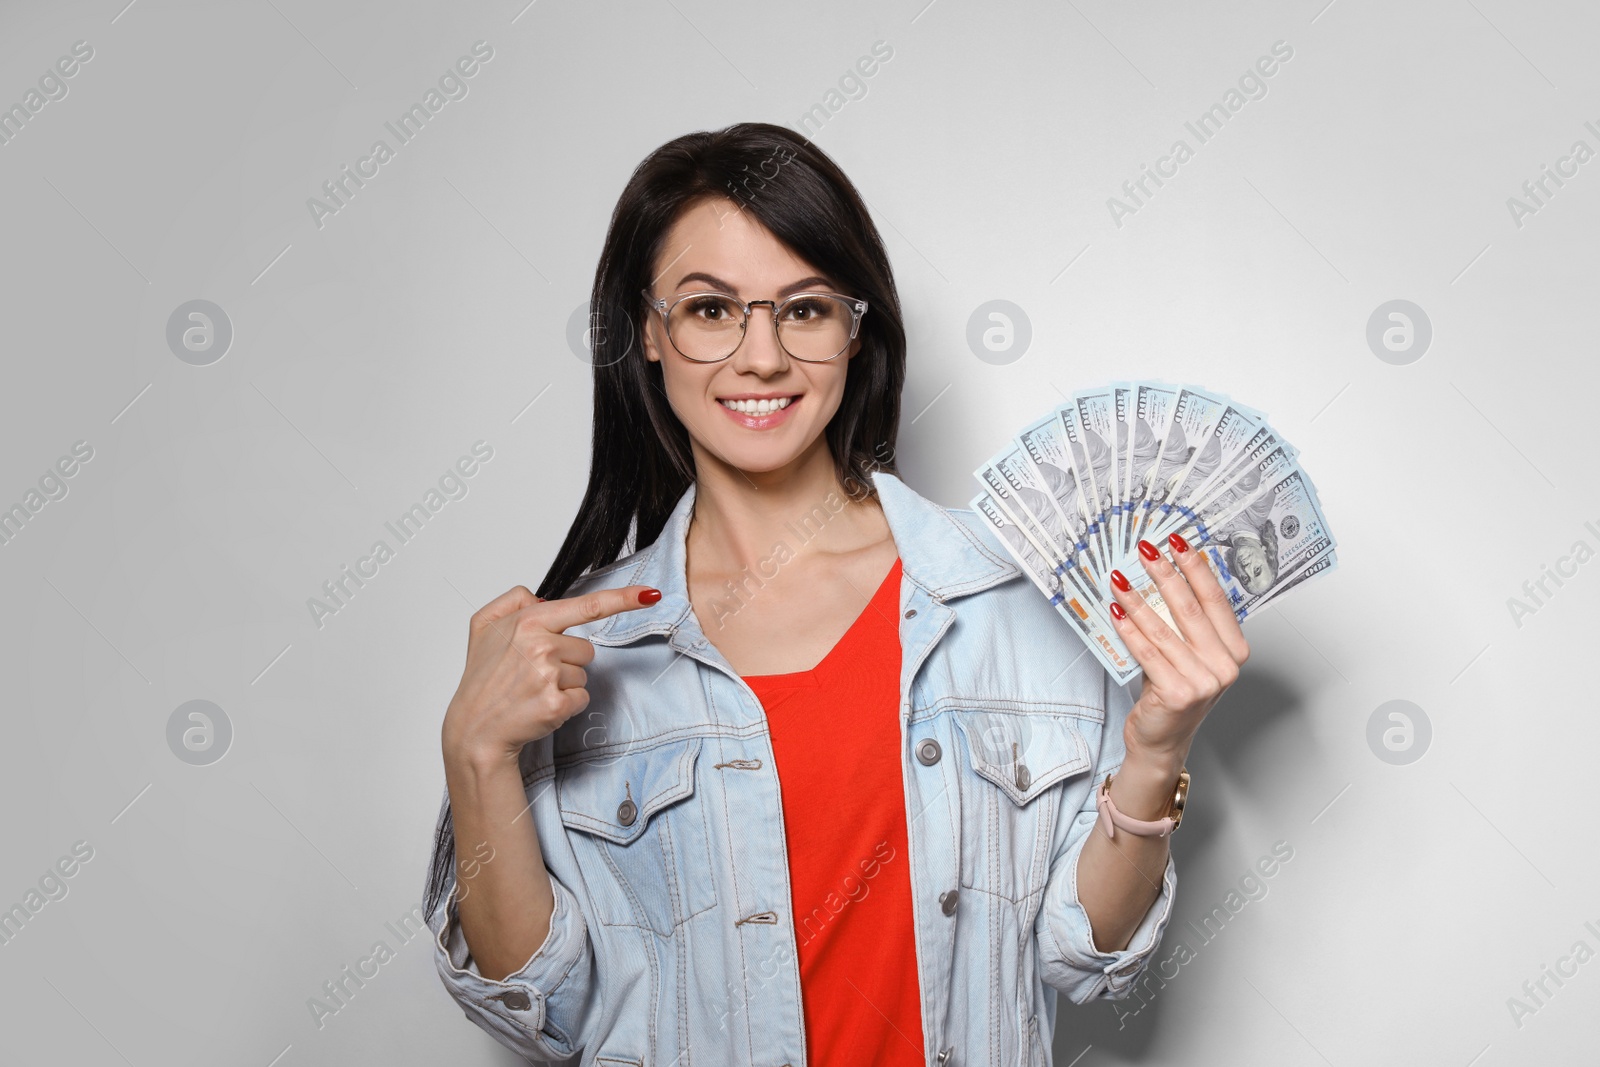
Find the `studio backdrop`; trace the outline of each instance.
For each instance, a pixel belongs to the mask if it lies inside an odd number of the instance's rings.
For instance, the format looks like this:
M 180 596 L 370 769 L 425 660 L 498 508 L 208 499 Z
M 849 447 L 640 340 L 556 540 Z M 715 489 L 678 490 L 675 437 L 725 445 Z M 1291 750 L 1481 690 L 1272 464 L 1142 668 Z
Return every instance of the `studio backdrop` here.
M 442 784 L 440 721 L 461 672 L 469 614 L 514 584 L 538 585 L 571 521 L 587 477 L 594 350 L 588 295 L 612 207 L 637 162 L 674 136 L 748 120 L 786 125 L 831 155 L 861 191 L 891 255 L 908 329 L 908 372 L 896 459 L 905 482 L 946 507 L 968 507 L 975 468 L 1021 426 L 1080 390 L 1121 379 L 1200 383 L 1261 410 L 1297 449 L 1337 538 L 1339 566 L 1244 623 L 1253 657 L 1195 741 L 1172 920 L 1149 976 L 1127 1000 L 1059 1005 L 1056 1064 L 1504 1065 L 1592 1060 L 1600 989 L 1600 870 L 1593 831 L 1600 491 L 1593 458 L 1600 97 L 1590 5 L 1492 0 L 983 3 L 959 0 L 749 6 L 720 0 L 409 2 L 13 0 L 0 6 L 0 302 L 4 371 L 0 402 L 0 811 L 0 1059 L 8 1063 L 327 1065 L 515 1062 L 452 1003 L 436 974 L 420 908 Z

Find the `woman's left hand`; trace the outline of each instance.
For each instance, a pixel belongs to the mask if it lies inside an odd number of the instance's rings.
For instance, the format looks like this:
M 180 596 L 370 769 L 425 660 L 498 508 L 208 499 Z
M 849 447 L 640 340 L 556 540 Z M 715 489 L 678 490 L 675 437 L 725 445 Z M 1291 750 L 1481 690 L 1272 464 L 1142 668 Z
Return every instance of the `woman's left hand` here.
M 1145 678 L 1140 696 L 1126 719 L 1124 734 L 1126 749 L 1182 760 L 1203 718 L 1235 680 L 1250 651 L 1230 603 L 1203 556 L 1175 534 L 1169 541 L 1176 568 L 1146 540 L 1139 541 L 1140 555 L 1182 636 L 1174 630 L 1130 588 L 1121 572 L 1113 571 L 1112 593 L 1124 616 L 1111 612 L 1116 630 L 1142 669 Z

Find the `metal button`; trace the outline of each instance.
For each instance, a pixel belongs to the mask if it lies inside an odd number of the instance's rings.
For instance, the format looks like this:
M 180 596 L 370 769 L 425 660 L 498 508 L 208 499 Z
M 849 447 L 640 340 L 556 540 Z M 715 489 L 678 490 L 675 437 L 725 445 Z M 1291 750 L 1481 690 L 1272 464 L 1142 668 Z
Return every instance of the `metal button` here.
M 941 756 L 941 750 L 937 740 L 930 738 L 925 738 L 916 745 L 916 755 L 919 762 L 926 766 L 930 766 L 938 762 Z
M 617 816 L 620 823 L 625 826 L 630 826 L 634 822 L 637 815 L 637 806 L 630 798 L 621 804 L 618 809 Z
M 1027 791 L 1031 782 L 1031 775 L 1026 765 L 1018 762 L 1016 769 L 1016 786 L 1021 791 Z
M 952 890 L 941 894 L 939 898 L 943 913 L 948 916 L 953 915 L 956 910 L 958 894 L 956 890 Z
M 911 619 L 916 617 L 917 613 L 916 609 L 912 608 L 907 610 L 904 614 L 905 619 Z
M 954 1050 L 953 1047 L 946 1047 L 939 1052 L 937 1059 L 938 1067 L 944 1067 L 949 1062 Z
M 528 1011 L 531 1007 L 531 1000 L 527 993 L 520 990 L 513 990 L 503 995 L 501 999 L 505 1006 L 515 1011 Z

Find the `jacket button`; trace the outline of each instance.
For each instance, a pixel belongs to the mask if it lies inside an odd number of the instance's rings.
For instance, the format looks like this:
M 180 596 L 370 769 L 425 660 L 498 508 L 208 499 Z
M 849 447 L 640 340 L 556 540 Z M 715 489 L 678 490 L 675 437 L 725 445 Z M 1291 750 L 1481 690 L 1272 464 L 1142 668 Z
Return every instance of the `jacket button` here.
M 516 1011 L 527 1011 L 531 1006 L 531 1000 L 527 993 L 520 990 L 513 990 L 503 995 L 502 1002 L 510 1009 Z
M 625 826 L 630 826 L 635 820 L 637 813 L 637 805 L 630 799 L 623 802 L 619 807 L 617 813 L 617 817 L 620 823 Z
M 1025 764 L 1019 763 L 1016 769 L 1016 785 L 1019 790 L 1024 792 L 1028 789 L 1031 782 L 1031 774 Z
M 947 916 L 954 914 L 957 906 L 958 893 L 955 889 L 941 894 L 939 898 L 943 913 Z
M 919 742 L 916 748 L 916 755 L 919 762 L 926 766 L 930 766 L 937 763 L 941 756 L 941 750 L 937 740 L 930 738 L 926 738 Z
M 911 619 L 916 617 L 918 613 L 916 609 L 912 608 L 907 610 L 904 614 L 905 619 Z

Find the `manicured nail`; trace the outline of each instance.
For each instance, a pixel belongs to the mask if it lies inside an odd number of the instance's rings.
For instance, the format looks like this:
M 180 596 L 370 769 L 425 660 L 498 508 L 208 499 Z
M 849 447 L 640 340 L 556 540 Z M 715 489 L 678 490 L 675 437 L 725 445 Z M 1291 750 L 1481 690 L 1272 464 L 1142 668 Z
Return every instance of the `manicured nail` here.
M 1131 591 L 1131 586 L 1128 580 L 1120 570 L 1114 569 L 1110 575 L 1113 585 L 1118 589 L 1125 592 Z
M 1126 619 L 1126 612 L 1119 603 L 1115 601 L 1111 601 L 1109 606 L 1111 614 L 1116 620 L 1120 621 Z
M 662 594 L 659 589 L 650 588 L 640 592 L 638 598 L 640 603 L 644 605 L 653 604 L 661 599 Z
M 1154 545 L 1144 539 L 1140 539 L 1137 543 L 1140 554 L 1147 560 L 1154 561 L 1159 558 L 1159 552 Z
M 1189 546 L 1185 539 L 1175 532 L 1170 534 L 1168 539 L 1169 543 L 1176 552 L 1183 553 L 1189 551 Z

